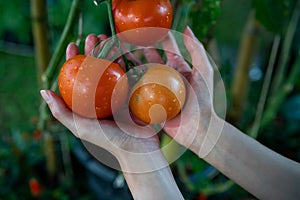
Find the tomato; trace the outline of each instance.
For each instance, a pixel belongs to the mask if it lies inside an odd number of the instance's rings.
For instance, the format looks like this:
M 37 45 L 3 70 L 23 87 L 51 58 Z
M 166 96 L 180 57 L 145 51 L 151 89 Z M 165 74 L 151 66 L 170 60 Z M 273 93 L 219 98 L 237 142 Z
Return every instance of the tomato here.
M 134 116 L 142 121 L 147 124 L 158 124 L 171 119 L 178 115 L 182 108 L 185 102 L 186 96 L 186 90 L 184 82 L 180 74 L 174 69 L 165 65 L 156 64 L 149 67 L 145 73 L 133 88 L 130 96 L 129 103 L 130 110 Z
M 60 93 L 67 106 L 74 112 L 82 116 L 89 118 L 105 118 L 110 116 L 121 107 L 127 98 L 128 88 L 128 83 L 126 75 L 119 65 L 108 60 L 95 58 L 93 57 L 82 55 L 77 55 L 66 61 L 61 68 L 58 78 L 58 84 Z
M 120 39 L 128 43 L 139 46 L 147 46 L 152 45 L 161 40 L 166 36 L 170 28 L 171 28 L 173 16 L 172 15 L 172 6 L 169 0 L 113 0 L 113 14 L 116 33 L 120 33 L 118 35 Z

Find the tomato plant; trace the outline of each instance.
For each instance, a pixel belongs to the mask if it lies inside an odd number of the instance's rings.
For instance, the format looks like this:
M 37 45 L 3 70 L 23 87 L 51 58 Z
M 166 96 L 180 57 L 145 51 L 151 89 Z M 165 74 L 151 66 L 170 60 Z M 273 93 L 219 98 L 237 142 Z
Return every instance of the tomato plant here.
M 113 15 L 116 32 L 121 40 L 134 45 L 141 46 L 147 46 L 152 45 L 157 42 L 163 39 L 166 35 L 171 27 L 173 17 L 172 6 L 169 0 L 128 0 L 113 0 Z
M 155 64 L 157 65 L 150 66 L 146 72 L 136 84 L 133 88 L 130 96 L 129 103 L 130 110 L 135 117 L 148 124 L 157 124 L 173 118 L 178 115 L 182 108 L 185 102 L 186 94 L 186 90 L 184 82 L 180 74 L 174 69 L 165 65 Z
M 60 93 L 67 106 L 79 115 L 89 118 L 105 118 L 110 116 L 126 101 L 128 90 L 128 83 L 126 75 L 119 65 L 110 61 L 83 55 L 77 55 L 66 61 L 61 68 L 58 78 L 58 84 Z

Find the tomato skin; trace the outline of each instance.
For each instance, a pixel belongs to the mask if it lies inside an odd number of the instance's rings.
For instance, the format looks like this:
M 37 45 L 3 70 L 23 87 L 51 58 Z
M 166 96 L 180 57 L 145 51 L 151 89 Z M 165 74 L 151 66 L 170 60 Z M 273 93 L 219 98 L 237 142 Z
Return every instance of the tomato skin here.
M 172 15 L 172 6 L 169 0 L 113 0 L 113 14 L 115 27 L 117 32 L 120 39 L 128 43 L 139 46 L 147 46 L 152 45 L 162 40 L 167 34 L 170 28 L 171 28 L 173 16 Z
M 97 118 L 102 119 L 111 116 L 114 112 L 118 110 L 125 101 L 127 97 L 128 89 L 128 84 L 126 75 L 119 65 L 110 61 L 83 55 L 77 55 L 66 61 L 61 68 L 58 78 L 58 85 L 61 96 L 68 107 L 74 112 L 86 118 Z
M 134 116 L 143 122 L 147 124 L 158 124 L 171 119 L 177 116 L 181 110 L 185 102 L 186 96 L 186 90 L 184 82 L 180 75 L 177 71 L 170 67 L 163 65 L 157 64 L 150 67 L 133 88 L 130 96 L 129 103 L 130 110 Z

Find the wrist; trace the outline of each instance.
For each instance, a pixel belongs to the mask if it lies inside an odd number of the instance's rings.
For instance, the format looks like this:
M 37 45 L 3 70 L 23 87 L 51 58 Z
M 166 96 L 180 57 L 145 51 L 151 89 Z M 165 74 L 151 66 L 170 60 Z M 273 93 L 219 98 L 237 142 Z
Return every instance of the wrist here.
M 160 149 L 158 151 L 144 154 L 133 154 L 135 155 L 127 154 L 117 158 L 119 162 L 128 186 L 135 200 L 136 199 L 153 199 L 154 195 L 156 199 L 183 199 L 181 194 L 174 179 L 168 164 Z
M 116 155 L 115 155 L 120 165 L 123 172 L 130 173 L 140 174 L 141 173 L 146 173 L 158 170 L 164 168 L 169 165 L 165 158 L 160 149 L 159 148 L 152 151 L 140 153 L 124 151 L 122 150 Z
M 215 146 L 218 142 L 223 130 L 225 122 L 226 121 L 220 118 L 214 113 L 215 114 L 212 114 L 210 119 L 208 123 L 205 125 L 205 129 L 204 130 L 200 130 L 202 133 L 197 134 L 196 143 L 195 147 L 196 146 L 193 150 L 200 158 L 204 158 L 213 150 Z

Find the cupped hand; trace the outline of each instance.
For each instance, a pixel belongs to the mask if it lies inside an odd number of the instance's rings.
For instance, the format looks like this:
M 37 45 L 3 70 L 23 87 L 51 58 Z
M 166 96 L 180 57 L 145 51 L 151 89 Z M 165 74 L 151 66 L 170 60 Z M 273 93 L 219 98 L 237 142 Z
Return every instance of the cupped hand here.
M 168 135 L 169 135 L 179 143 L 198 154 L 209 131 L 213 131 L 214 126 L 218 126 L 214 122 L 219 120 L 214 110 L 213 105 L 214 70 L 203 46 L 195 36 L 190 28 L 187 27 L 184 32 L 184 44 L 191 57 L 191 67 L 183 57 L 174 37 L 171 32 L 162 42 L 162 46 L 165 52 L 166 58 L 166 65 L 172 67 L 182 74 L 186 78 L 187 96 L 186 102 L 179 116 L 165 123 L 163 128 Z M 164 61 L 155 49 L 145 49 L 144 52 L 145 56 L 149 62 L 164 63 Z
M 60 96 L 54 92 L 49 90 L 42 90 L 41 94 L 48 105 L 53 116 L 65 126 L 77 137 L 83 140 L 94 144 L 105 149 L 117 157 L 118 160 L 124 160 L 124 156 L 130 160 L 130 155 L 134 155 L 132 159 L 138 158 L 136 155 L 154 152 L 160 150 L 159 143 L 155 130 L 149 126 L 141 127 L 142 126 L 133 125 L 133 123 L 126 123 L 130 117 L 128 113 L 121 113 L 122 119 L 117 123 L 113 120 L 108 119 L 104 120 L 90 119 L 82 117 L 72 112 L 66 105 Z M 94 47 L 98 43 L 108 38 L 104 35 L 97 36 L 92 34 L 86 37 L 85 43 L 84 54 L 89 55 Z M 68 45 L 66 52 L 66 59 L 69 59 L 80 53 L 78 46 L 73 43 Z

